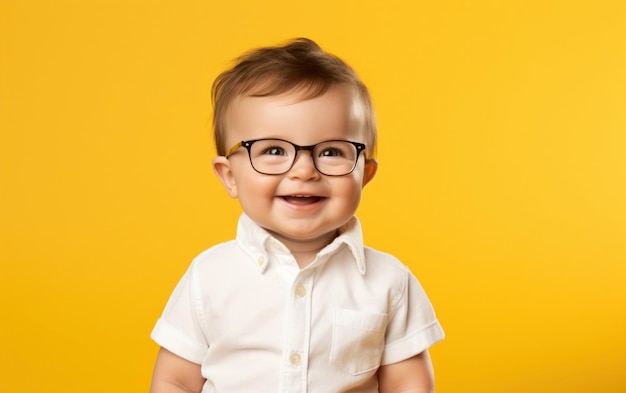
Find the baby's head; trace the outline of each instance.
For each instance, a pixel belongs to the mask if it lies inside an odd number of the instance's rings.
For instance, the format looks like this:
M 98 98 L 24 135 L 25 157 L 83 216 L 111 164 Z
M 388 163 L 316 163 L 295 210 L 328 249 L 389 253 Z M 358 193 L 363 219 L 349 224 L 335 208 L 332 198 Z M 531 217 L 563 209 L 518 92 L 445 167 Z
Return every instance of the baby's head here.
M 352 69 L 339 59 L 322 51 L 315 43 L 307 39 L 297 39 L 284 46 L 258 49 L 240 58 L 235 66 L 218 77 L 213 87 L 215 140 L 218 154 L 213 161 L 214 170 L 231 197 L 238 199 L 245 213 L 255 222 L 285 244 L 295 254 L 297 249 L 319 250 L 335 238 L 339 229 L 351 219 L 357 210 L 363 188 L 375 175 L 378 165 L 373 157 L 376 141 L 375 121 L 369 93 Z
M 227 140 L 228 125 L 228 112 L 233 101 L 240 97 L 268 97 L 277 96 L 291 92 L 297 92 L 299 99 L 305 100 L 317 97 L 338 86 L 345 86 L 352 92 L 354 99 L 354 110 L 361 120 L 366 148 L 365 155 L 369 158 L 373 158 L 376 150 L 377 136 L 375 117 L 370 95 L 367 89 L 350 66 L 336 56 L 325 52 L 312 40 L 304 38 L 297 38 L 281 46 L 258 48 L 238 58 L 234 67 L 220 74 L 214 82 L 212 94 L 214 108 L 213 131 L 218 155 L 224 156 L 230 147 Z

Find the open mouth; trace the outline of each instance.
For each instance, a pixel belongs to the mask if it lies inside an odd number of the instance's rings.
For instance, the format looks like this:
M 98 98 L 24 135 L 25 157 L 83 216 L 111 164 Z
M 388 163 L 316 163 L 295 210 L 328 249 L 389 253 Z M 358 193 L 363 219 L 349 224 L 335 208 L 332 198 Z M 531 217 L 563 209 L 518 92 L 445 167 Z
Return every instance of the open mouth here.
M 323 198 L 324 197 L 305 195 L 289 195 L 285 196 L 280 197 L 287 202 L 292 204 L 305 205 L 313 204 L 318 202 L 322 200 Z

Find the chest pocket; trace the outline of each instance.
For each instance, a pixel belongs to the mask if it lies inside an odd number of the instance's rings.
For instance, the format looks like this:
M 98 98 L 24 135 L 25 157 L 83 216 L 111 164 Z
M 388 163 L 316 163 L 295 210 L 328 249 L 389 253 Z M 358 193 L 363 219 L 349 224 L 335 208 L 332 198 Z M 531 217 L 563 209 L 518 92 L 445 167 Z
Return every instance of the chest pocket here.
M 381 314 L 345 309 L 336 309 L 333 323 L 332 346 L 330 355 L 332 363 L 354 375 L 365 373 L 379 368 L 384 345 L 385 328 L 387 323 L 387 314 Z

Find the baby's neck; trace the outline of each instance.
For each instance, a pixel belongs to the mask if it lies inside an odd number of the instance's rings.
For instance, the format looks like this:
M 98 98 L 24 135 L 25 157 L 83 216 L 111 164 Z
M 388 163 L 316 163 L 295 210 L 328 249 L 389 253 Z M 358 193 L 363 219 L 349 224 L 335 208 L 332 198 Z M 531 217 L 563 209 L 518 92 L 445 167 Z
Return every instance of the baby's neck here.
M 302 252 L 304 253 L 293 252 L 292 250 L 292 254 L 296 261 L 301 270 L 302 269 L 306 267 L 312 263 L 315 259 L 317 255 L 317 252 L 313 253 L 308 253 Z
M 337 237 L 337 232 L 335 231 L 315 239 L 302 240 L 290 238 L 287 238 L 275 233 L 273 235 L 285 245 L 290 251 L 301 269 L 302 269 L 311 264 L 315 259 L 320 251 Z

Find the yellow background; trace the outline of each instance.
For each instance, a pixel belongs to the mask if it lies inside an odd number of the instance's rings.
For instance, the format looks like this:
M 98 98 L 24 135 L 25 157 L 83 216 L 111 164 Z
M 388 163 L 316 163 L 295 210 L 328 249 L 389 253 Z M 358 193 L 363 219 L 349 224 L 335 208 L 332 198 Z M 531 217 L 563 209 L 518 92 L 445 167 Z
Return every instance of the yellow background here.
M 366 190 L 360 212 L 368 244 L 395 254 L 411 266 L 429 292 L 448 337 L 432 348 L 439 392 L 515 393 L 520 392 L 626 392 L 626 3 L 622 1 L 296 1 L 0 0 L 0 392 L 147 392 L 157 347 L 148 336 L 170 293 L 194 255 L 217 242 L 232 238 L 239 207 L 222 189 L 211 171 L 210 88 L 213 78 L 244 50 L 298 36 L 309 36 L 353 65 L 372 91 L 380 129 L 379 174 Z

